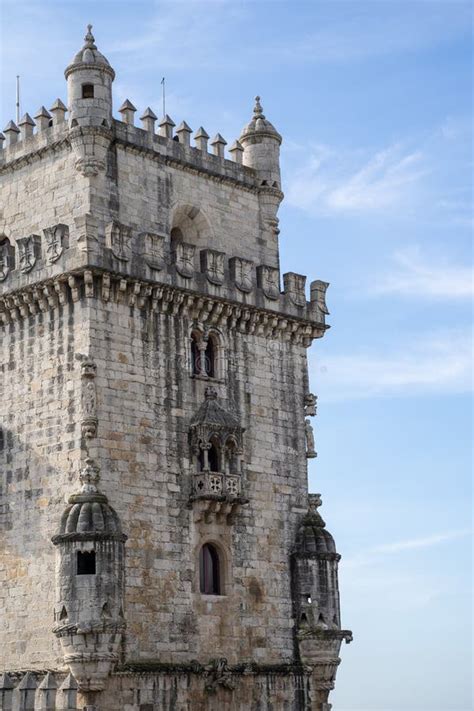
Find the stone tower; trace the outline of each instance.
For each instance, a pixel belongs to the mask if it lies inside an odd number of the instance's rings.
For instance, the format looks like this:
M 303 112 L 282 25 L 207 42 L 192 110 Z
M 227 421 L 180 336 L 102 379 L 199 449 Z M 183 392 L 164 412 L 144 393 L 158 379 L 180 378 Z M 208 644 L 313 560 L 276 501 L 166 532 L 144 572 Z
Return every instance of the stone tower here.
M 281 136 L 265 116 L 258 97 L 252 118 L 225 156 L 225 141 L 219 133 L 211 142 L 203 126 L 194 133 L 184 121 L 177 127 L 168 115 L 159 122 L 150 107 L 141 114 L 141 128 L 134 125 L 135 106 L 128 100 L 120 107 L 121 121 L 112 117 L 112 67 L 98 49 L 89 26 L 83 46 L 66 69 L 68 107 L 60 100 L 6 127 L 0 146 L 0 305 L 1 386 L 0 459 L 0 710 L 5 711 L 152 711 L 257 710 L 328 711 L 342 640 L 352 636 L 341 628 L 337 574 L 339 555 L 318 511 L 319 496 L 308 495 L 307 459 L 316 455 L 310 417 L 316 414 L 316 397 L 309 392 L 306 348 L 326 331 L 325 281 L 312 281 L 307 302 L 304 276 L 287 272 L 280 283 L 277 210 L 282 199 L 279 162 Z

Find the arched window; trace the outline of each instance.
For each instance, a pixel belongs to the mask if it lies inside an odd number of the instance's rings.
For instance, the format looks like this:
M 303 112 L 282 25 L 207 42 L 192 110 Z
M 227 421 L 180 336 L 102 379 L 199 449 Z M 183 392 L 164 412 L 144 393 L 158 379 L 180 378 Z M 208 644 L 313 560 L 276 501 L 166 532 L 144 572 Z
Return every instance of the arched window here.
M 204 594 L 217 595 L 221 595 L 221 577 L 219 553 L 214 545 L 209 543 L 201 547 L 199 559 L 200 577 L 200 592 Z
M 220 472 L 219 463 L 219 452 L 216 444 L 212 443 L 211 447 L 208 452 L 208 456 L 209 470 L 212 472 Z
M 208 377 L 214 378 L 216 374 L 216 350 L 215 338 L 213 335 L 209 335 L 208 338 L 205 351 L 205 372 Z
M 83 99 L 87 99 L 94 98 L 94 85 L 89 83 L 82 85 L 82 97 Z
M 216 443 L 212 442 L 210 448 L 206 450 L 200 449 L 198 457 L 199 463 L 199 470 L 201 471 L 208 470 L 212 472 L 221 472 L 219 467 L 220 463 L 219 449 Z M 207 468 L 206 465 L 206 461 L 205 452 L 207 452 Z
M 191 367 L 193 375 L 198 375 L 201 373 L 200 352 L 198 342 L 198 337 L 196 333 L 191 334 Z
M 219 357 L 222 347 L 219 340 L 219 336 L 216 332 L 211 332 L 206 335 L 199 329 L 194 329 L 191 334 L 190 355 L 191 375 L 206 378 L 218 378 L 221 369 L 219 365 Z

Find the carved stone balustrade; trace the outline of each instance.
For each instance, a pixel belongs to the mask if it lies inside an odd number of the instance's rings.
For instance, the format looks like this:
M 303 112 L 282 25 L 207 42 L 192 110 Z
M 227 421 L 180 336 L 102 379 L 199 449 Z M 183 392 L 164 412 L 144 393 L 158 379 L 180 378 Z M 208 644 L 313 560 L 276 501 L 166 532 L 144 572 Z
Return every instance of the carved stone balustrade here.
M 197 522 L 202 520 L 208 523 L 215 521 L 219 522 L 226 521 L 230 526 L 241 507 L 249 502 L 242 494 L 242 481 L 240 475 L 208 471 L 201 471 L 193 475 L 192 490 L 190 501 L 190 506 L 194 509 Z

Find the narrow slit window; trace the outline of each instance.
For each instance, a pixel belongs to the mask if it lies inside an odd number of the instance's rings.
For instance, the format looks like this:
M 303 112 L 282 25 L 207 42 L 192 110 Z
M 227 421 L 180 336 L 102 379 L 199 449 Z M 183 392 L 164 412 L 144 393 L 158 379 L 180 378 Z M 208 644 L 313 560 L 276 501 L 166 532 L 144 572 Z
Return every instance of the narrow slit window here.
M 96 575 L 96 555 L 95 551 L 77 551 L 77 575 Z
M 82 97 L 83 99 L 87 99 L 94 98 L 94 85 L 92 84 L 83 84 L 82 87 Z

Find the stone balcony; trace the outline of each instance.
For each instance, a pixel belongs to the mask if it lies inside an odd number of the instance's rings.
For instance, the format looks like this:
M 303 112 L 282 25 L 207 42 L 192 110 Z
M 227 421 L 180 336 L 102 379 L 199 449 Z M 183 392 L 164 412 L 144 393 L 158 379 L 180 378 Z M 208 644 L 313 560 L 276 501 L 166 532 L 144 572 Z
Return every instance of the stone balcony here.
M 242 495 L 242 477 L 237 474 L 231 474 L 209 471 L 202 471 L 193 475 L 192 488 L 190 500 L 190 505 L 195 513 L 195 520 L 210 523 L 214 521 L 220 523 L 224 521 L 231 525 L 242 506 L 248 504 L 248 499 Z

